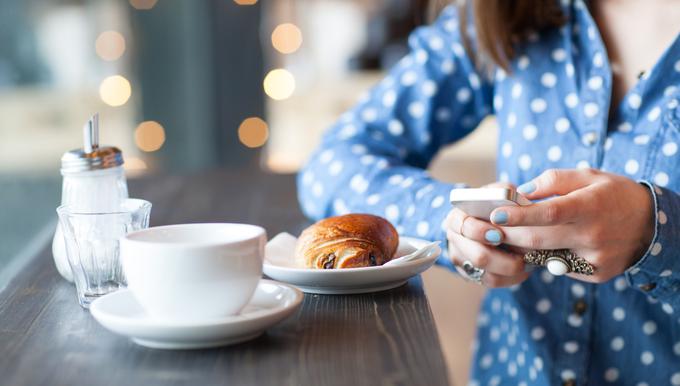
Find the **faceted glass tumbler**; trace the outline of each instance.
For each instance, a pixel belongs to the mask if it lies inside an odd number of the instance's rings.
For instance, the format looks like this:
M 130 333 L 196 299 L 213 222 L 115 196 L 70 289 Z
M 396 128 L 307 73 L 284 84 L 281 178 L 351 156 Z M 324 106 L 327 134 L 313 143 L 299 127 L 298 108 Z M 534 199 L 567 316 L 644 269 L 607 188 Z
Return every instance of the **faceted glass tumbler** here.
M 148 201 L 137 199 L 124 199 L 119 207 L 113 211 L 92 213 L 75 210 L 72 205 L 64 205 L 57 208 L 60 223 L 63 231 L 67 257 L 73 276 L 80 305 L 85 308 L 89 308 L 90 303 L 97 298 L 113 291 L 126 287 L 127 283 L 121 266 L 119 240 L 128 233 L 148 227 L 151 205 Z

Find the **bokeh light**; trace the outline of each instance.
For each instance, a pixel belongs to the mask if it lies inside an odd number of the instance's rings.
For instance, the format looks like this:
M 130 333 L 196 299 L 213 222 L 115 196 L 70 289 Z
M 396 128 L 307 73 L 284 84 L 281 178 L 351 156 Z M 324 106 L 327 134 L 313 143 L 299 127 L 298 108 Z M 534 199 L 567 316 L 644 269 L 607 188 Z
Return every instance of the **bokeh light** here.
M 98 36 L 95 43 L 95 50 L 99 57 L 107 61 L 113 61 L 119 59 L 125 51 L 126 47 L 126 43 L 124 37 L 118 31 L 105 31 Z
M 271 38 L 273 47 L 278 51 L 284 54 L 289 54 L 298 50 L 302 43 L 302 32 L 297 26 L 291 23 L 285 23 L 277 26 L 272 33 Z
M 123 105 L 127 102 L 131 95 L 131 87 L 129 82 L 125 77 L 118 75 L 106 77 L 101 83 L 99 89 L 100 96 L 104 103 L 114 107 Z
M 265 144 L 269 135 L 269 130 L 266 122 L 257 117 L 249 117 L 242 122 L 238 129 L 238 136 L 241 143 L 250 148 L 254 148 L 259 147 Z
M 235 3 L 239 5 L 253 5 L 257 3 L 257 0 L 234 0 Z
M 158 0 L 129 0 L 130 3 L 133 8 L 140 10 L 149 10 L 153 8 L 156 4 Z
M 143 159 L 136 157 L 125 157 L 124 168 L 125 170 L 129 171 L 133 171 L 144 170 L 148 167 L 146 163 Z
M 290 72 L 284 69 L 274 69 L 267 74 L 263 83 L 265 93 L 274 100 L 283 100 L 289 98 L 293 93 L 295 89 L 295 78 Z
M 161 148 L 165 141 L 165 132 L 163 126 L 155 121 L 145 121 L 140 123 L 136 129 L 134 134 L 135 142 L 138 148 L 146 152 L 152 152 Z

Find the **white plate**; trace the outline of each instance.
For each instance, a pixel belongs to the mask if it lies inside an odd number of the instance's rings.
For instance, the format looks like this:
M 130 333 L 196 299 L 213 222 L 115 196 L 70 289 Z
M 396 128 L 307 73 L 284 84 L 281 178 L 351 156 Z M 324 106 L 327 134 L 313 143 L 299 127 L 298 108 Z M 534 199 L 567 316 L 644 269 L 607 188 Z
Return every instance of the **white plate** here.
M 431 267 L 441 253 L 441 249 L 437 246 L 426 256 L 415 260 L 396 265 L 356 268 L 334 269 L 325 270 L 294 267 L 291 262 L 283 261 L 273 256 L 266 256 L 263 271 L 268 277 L 294 285 L 304 292 L 320 294 L 352 294 L 373 292 L 391 289 L 402 285 L 410 278 L 421 273 Z M 407 237 L 400 237 L 398 249 L 395 258 L 408 254 L 430 243 L 431 241 Z
M 135 342 L 143 346 L 162 349 L 193 349 L 229 345 L 252 339 L 262 334 L 265 330 L 291 315 L 300 305 L 304 294 L 291 286 L 263 279 L 259 284 L 249 304 L 237 315 L 216 319 L 185 322 L 155 319 L 148 316 L 128 289 L 120 290 L 97 299 L 91 304 L 90 311 L 94 318 L 107 329 L 115 333 L 129 337 Z

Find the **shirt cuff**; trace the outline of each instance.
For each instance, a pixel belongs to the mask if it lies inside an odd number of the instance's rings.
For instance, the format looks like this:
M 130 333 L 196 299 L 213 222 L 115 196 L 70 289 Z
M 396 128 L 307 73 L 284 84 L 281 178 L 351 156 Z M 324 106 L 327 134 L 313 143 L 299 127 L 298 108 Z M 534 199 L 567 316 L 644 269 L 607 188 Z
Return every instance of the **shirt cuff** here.
M 445 184 L 441 184 L 435 188 L 435 192 L 432 196 L 441 195 L 445 197 L 445 204 L 427 214 L 427 220 L 430 224 L 430 233 L 426 238 L 441 242 L 440 247 L 442 252 L 435 263 L 455 273 L 458 273 L 450 257 L 448 250 L 448 241 L 446 233 L 446 229 L 445 220 L 452 207 L 449 202 L 450 193 L 452 189 L 459 188 L 469 188 L 467 184 L 458 183 L 453 185 Z M 413 235 L 416 237 L 422 237 L 422 235 Z
M 653 199 L 655 211 L 655 229 L 652 241 L 642 258 L 635 264 L 624 272 L 629 285 L 656 299 L 680 306 L 680 196 L 673 191 L 659 187 L 647 181 L 638 181 L 649 188 Z

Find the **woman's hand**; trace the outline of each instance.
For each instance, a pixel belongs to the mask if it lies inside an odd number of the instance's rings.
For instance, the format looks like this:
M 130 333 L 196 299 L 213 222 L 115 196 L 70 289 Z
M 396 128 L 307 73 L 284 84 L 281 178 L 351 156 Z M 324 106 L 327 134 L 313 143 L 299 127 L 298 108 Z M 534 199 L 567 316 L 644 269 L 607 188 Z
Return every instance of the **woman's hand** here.
M 447 234 L 449 255 L 459 272 L 464 275 L 460 267 L 466 261 L 470 261 L 474 266 L 485 270 L 482 280 L 482 284 L 488 287 L 505 287 L 517 284 L 527 279 L 529 275 L 524 269 L 523 255 L 500 249 L 497 246 L 504 242 L 503 232 L 500 228 L 488 222 L 477 219 L 466 214 L 459 209 L 452 209 L 447 216 Z M 503 187 L 515 189 L 513 185 L 497 183 L 485 187 Z
M 503 242 L 510 245 L 531 250 L 538 249 L 557 249 L 568 248 L 595 266 L 595 273 L 591 276 L 568 274 L 577 279 L 596 283 L 604 282 L 622 273 L 631 266 L 645 253 L 653 238 L 655 224 L 654 205 L 651 193 L 647 187 L 625 177 L 592 169 L 580 170 L 564 170 L 550 169 L 530 182 L 519 187 L 518 191 L 530 199 L 550 198 L 526 207 L 504 207 L 493 210 L 491 220 L 495 225 L 500 225 L 505 237 Z

